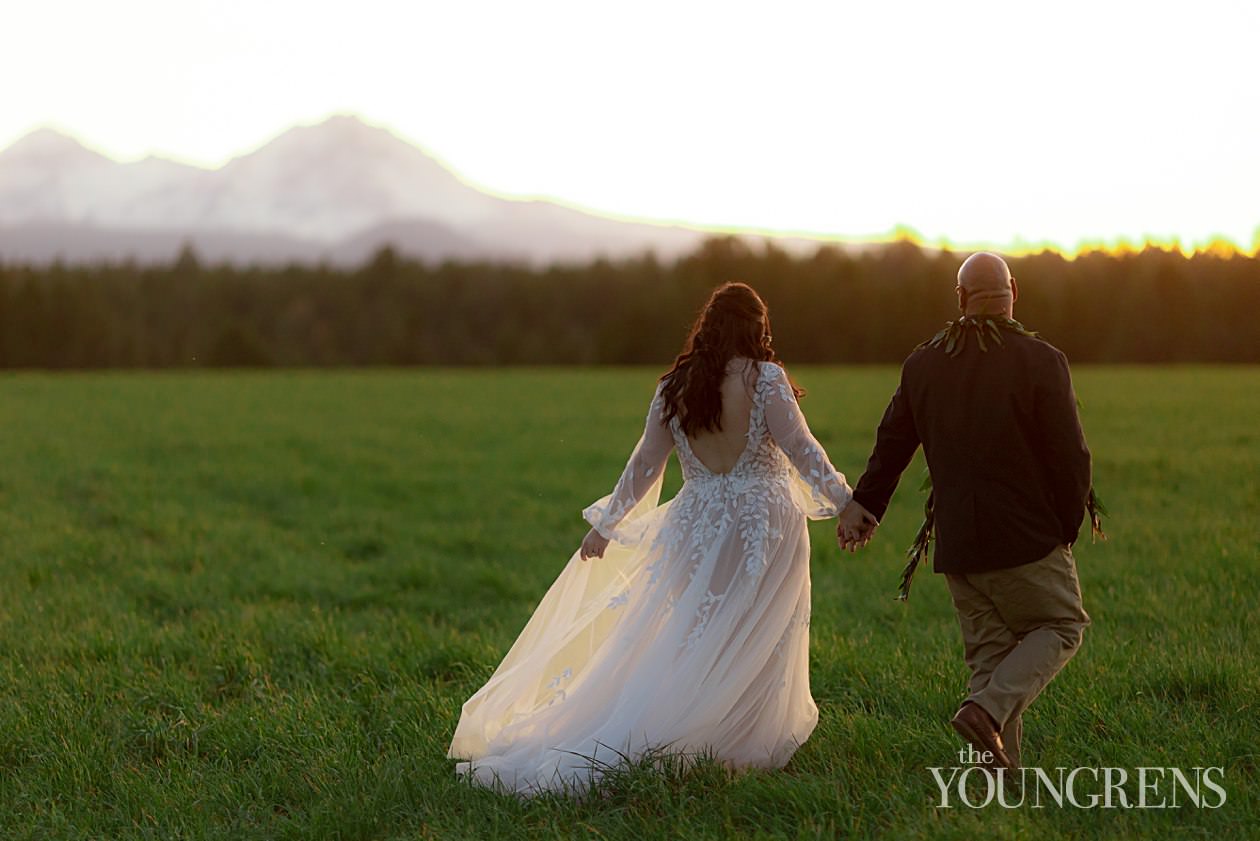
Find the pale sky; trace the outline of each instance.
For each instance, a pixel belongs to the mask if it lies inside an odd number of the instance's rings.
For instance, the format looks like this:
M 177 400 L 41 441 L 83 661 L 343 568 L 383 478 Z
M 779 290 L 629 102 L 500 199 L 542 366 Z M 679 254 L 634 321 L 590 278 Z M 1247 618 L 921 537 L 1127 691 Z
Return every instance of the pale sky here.
M 0 40 L 0 149 L 40 125 L 56 127 L 120 161 L 156 154 L 211 167 L 257 147 L 289 126 L 350 112 L 412 140 L 475 185 L 505 195 L 543 197 L 626 217 L 863 238 L 908 226 L 930 241 L 997 247 L 1047 242 L 1071 249 L 1080 243 L 1177 239 L 1187 246 L 1222 235 L 1249 250 L 1260 245 L 1260 3 L 1237 0 L 1182 2 L 836 2 L 595 2 L 444 0 L 433 2 L 278 0 L 4 0 Z

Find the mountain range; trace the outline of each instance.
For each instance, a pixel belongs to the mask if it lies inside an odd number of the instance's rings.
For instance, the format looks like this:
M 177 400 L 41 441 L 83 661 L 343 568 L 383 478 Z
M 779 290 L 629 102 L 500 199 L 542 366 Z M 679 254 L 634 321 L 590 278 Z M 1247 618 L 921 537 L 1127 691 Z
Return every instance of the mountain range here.
M 315 263 L 357 265 L 387 243 L 406 256 L 432 261 L 449 259 L 518 261 L 531 263 L 584 261 L 600 256 L 616 258 L 652 251 L 665 260 L 693 250 L 709 233 L 680 227 L 616 220 L 545 201 L 504 199 L 469 186 L 425 152 L 381 127 L 369 125 L 352 116 L 337 116 L 315 125 L 293 127 L 258 149 L 212 170 L 154 157 L 122 164 L 85 147 L 75 139 L 45 127 L 27 135 L 0 153 L 0 262 L 170 261 L 186 243 L 204 260 L 242 264 Z M 777 239 L 784 247 L 816 246 L 816 241 Z

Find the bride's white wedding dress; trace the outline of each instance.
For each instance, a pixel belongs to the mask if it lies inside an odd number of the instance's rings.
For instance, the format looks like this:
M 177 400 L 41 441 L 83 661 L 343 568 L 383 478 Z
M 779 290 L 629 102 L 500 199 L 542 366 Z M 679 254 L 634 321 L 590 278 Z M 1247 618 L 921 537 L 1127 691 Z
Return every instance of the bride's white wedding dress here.
M 612 494 L 587 507 L 583 515 L 610 543 L 604 557 L 583 561 L 575 552 L 492 677 L 464 706 L 448 755 L 462 760 L 456 770 L 483 783 L 523 794 L 585 788 L 602 767 L 656 748 L 687 754 L 705 752 L 733 767 L 782 767 L 815 728 L 818 712 L 809 690 L 807 633 L 810 613 L 809 541 L 805 518 L 833 517 L 851 498 L 851 489 L 810 432 L 781 366 L 759 361 L 745 448 L 729 473 L 712 473 L 694 454 L 676 419 L 663 425 L 660 388 L 650 404 L 645 430 Z M 663 469 L 672 450 L 678 451 L 685 483 L 671 501 L 658 505 Z

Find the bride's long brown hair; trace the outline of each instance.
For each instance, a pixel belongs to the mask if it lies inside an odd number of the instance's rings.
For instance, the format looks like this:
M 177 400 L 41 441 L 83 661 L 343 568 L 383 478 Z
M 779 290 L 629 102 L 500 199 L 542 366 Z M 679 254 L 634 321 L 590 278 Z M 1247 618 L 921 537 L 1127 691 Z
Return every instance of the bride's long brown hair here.
M 676 415 L 684 434 L 691 435 L 708 430 L 721 430 L 721 387 L 729 360 L 740 357 L 782 365 L 774 351 L 767 307 L 756 291 L 744 283 L 730 282 L 716 288 L 693 324 L 685 342 L 671 369 L 662 376 L 663 420 L 667 423 Z M 798 399 L 804 392 L 789 378 L 793 390 Z

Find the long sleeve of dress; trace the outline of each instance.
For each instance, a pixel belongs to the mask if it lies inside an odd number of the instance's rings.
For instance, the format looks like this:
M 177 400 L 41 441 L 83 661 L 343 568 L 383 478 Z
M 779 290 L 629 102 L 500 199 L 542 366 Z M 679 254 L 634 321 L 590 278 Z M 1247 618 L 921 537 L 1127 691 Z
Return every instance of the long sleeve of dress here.
M 663 402 L 659 385 L 648 410 L 644 431 L 612 493 L 587 507 L 583 512 L 584 519 L 604 537 L 622 544 L 635 544 L 642 538 L 647 514 L 657 507 L 665 466 L 674 445 L 672 435 L 662 419 Z
M 811 518 L 820 519 L 836 516 L 852 498 L 852 491 L 844 475 L 834 468 L 825 451 L 810 431 L 783 369 L 775 363 L 762 363 L 758 386 L 761 390 L 766 422 L 772 437 L 779 448 L 786 454 L 802 481 L 795 489 L 794 495 L 803 512 Z

